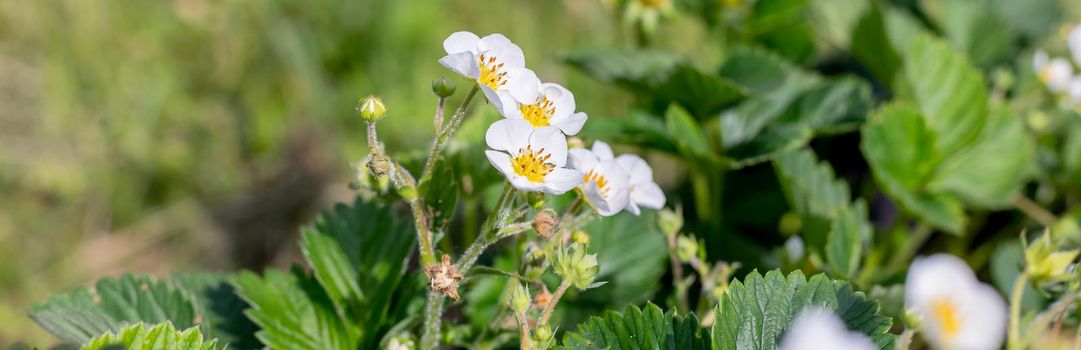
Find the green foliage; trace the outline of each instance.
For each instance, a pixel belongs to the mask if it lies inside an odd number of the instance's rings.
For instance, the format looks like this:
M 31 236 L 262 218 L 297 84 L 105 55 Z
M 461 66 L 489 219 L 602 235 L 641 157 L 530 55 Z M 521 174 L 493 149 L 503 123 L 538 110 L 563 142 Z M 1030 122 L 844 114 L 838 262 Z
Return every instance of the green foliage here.
M 659 249 L 665 245 L 663 236 L 657 228 L 656 221 L 657 214 L 645 210 L 640 217 L 625 213 L 589 223 L 583 229 L 590 234 L 590 251 L 598 256 L 600 271 L 596 280 L 609 282 L 602 286 L 583 294 L 582 298 L 600 303 L 608 307 L 620 308 L 625 305 L 644 302 L 658 288 L 656 282 L 665 272 L 666 249 Z
M 216 341 L 212 340 L 205 340 L 198 327 L 192 327 L 182 331 L 177 330 L 169 321 L 152 326 L 147 326 L 142 323 L 137 323 L 123 328 L 115 333 L 111 331 L 91 340 L 80 349 L 85 350 L 106 350 L 118 345 L 126 349 L 169 350 L 211 350 L 218 349 Z
M 1009 204 L 1013 195 L 1031 173 L 1030 167 L 1035 154 L 1035 147 L 1020 121 L 1012 117 L 1007 109 L 989 104 L 982 76 L 959 54 L 940 41 L 925 34 L 913 39 L 905 56 L 905 80 L 911 87 L 913 100 L 919 111 L 903 106 L 888 106 L 879 111 L 863 132 L 863 149 L 876 178 L 887 193 L 910 212 L 938 228 L 955 233 L 963 231 L 965 217 L 961 204 L 979 208 L 999 208 Z
M 440 159 L 435 165 L 432 176 L 421 180 L 418 189 L 430 211 L 432 218 L 432 229 L 437 232 L 445 231 L 452 220 L 458 205 L 459 197 L 459 185 L 451 163 L 444 159 Z
M 841 281 L 832 281 L 822 274 L 815 275 L 808 279 L 798 270 L 791 273 L 786 277 L 778 270 L 770 271 L 764 276 L 754 270 L 741 281 L 733 281 L 729 289 L 720 300 L 712 333 L 713 349 L 774 349 L 788 326 L 801 311 L 812 306 L 821 307 L 835 312 L 850 329 L 864 333 L 881 349 L 893 349 L 898 337 L 888 332 L 893 322 L 888 318 L 880 315 L 878 302 L 868 301 L 862 293 L 853 291 L 848 283 Z
M 414 294 L 413 285 L 403 282 L 406 261 L 415 241 L 412 225 L 394 214 L 389 206 L 358 199 L 353 206 L 337 205 L 333 212 L 318 217 L 313 226 L 302 230 L 302 250 L 313 271 L 312 276 L 296 268 L 290 273 L 269 270 L 263 278 L 249 272 L 242 273 L 234 279 L 240 293 L 252 306 L 247 315 L 262 328 L 257 335 L 264 344 L 274 349 L 346 349 L 377 344 L 394 320 L 390 314 L 396 303 L 407 302 Z
M 577 326 L 576 331 L 565 334 L 562 343 L 562 349 L 658 349 L 683 350 L 710 349 L 710 339 L 709 330 L 701 327 L 695 315 L 679 316 L 673 310 L 665 313 L 656 305 L 649 303 L 643 309 L 630 305 L 621 313 L 606 311 L 601 317 L 595 316 Z

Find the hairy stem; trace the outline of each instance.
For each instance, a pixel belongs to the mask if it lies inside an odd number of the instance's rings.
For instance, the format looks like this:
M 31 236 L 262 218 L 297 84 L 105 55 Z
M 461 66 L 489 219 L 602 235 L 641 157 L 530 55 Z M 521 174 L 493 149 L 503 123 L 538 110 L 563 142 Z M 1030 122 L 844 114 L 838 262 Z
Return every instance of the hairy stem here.
M 446 98 L 442 97 L 439 97 L 435 114 L 434 119 L 434 130 L 437 135 L 441 133 L 442 128 L 445 105 Z
M 381 153 L 378 144 L 378 137 L 375 122 L 367 122 L 367 137 L 368 145 L 370 152 L 373 156 Z
M 516 316 L 520 330 L 520 350 L 529 350 L 529 326 L 527 316 L 525 312 L 517 313 L 516 312 Z
M 1010 309 L 1008 335 L 1007 348 L 1010 350 L 1018 350 L 1023 348 L 1023 343 L 1020 337 L 1020 311 L 1024 289 L 1027 284 L 1028 276 L 1026 272 L 1021 272 L 1015 281 L 1010 298 Z
M 518 191 L 508 183 L 505 188 L 495 207 L 483 225 L 482 229 L 477 238 L 467 249 L 458 261 L 457 268 L 463 275 L 468 273 L 480 255 L 486 248 L 497 241 L 499 237 L 492 235 L 504 224 L 509 213 L 513 208 L 513 199 Z
M 677 235 L 675 234 L 668 234 L 667 240 L 668 250 L 672 272 L 673 286 L 676 286 L 676 298 L 678 302 L 679 311 L 684 313 L 689 312 L 689 303 L 687 299 L 687 288 L 684 282 L 683 271 L 683 267 L 677 255 L 676 239 Z
M 427 299 L 424 317 L 424 328 L 420 345 L 420 349 L 437 349 L 439 344 L 442 310 L 445 299 L 441 293 L 434 291 L 429 291 Z
M 445 128 L 439 133 L 437 138 L 431 147 L 422 175 L 424 179 L 430 178 L 433 169 L 436 162 L 449 140 L 453 135 L 461 124 L 466 114 L 468 107 L 479 89 L 478 85 L 474 84 L 472 88 L 457 109 L 447 124 Z
M 553 295 L 552 300 L 546 305 L 544 309 L 541 317 L 539 321 L 539 324 L 543 325 L 547 324 L 555 307 L 563 295 L 570 286 L 570 282 L 566 280 L 563 280 Z

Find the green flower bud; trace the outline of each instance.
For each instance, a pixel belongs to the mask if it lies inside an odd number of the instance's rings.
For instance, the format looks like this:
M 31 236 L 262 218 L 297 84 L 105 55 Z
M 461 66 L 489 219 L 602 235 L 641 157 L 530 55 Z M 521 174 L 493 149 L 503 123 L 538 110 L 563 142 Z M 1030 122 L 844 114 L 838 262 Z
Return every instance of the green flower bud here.
M 698 242 L 692 238 L 686 236 L 681 235 L 677 237 L 676 249 L 679 260 L 683 262 L 688 262 L 697 255 L 698 249 Z
M 538 342 L 546 342 L 552 339 L 553 333 L 549 325 L 545 324 L 541 324 L 536 327 L 534 334 Z
M 540 192 L 528 192 L 527 195 L 527 201 L 533 208 L 538 209 L 543 208 L 547 202 L 547 197 L 544 193 Z
M 677 234 L 682 228 L 684 224 L 680 207 L 676 211 L 666 208 L 659 212 L 658 225 L 661 230 L 664 234 L 669 236 Z
M 525 285 L 518 284 L 516 288 L 513 290 L 510 301 L 511 307 L 517 314 L 523 314 L 527 312 L 531 304 L 531 298 L 528 289 Z
M 359 117 L 368 122 L 375 122 L 382 118 L 386 112 L 388 110 L 379 97 L 373 96 L 368 96 L 360 99 L 358 108 L 357 109 Z
M 586 249 L 582 246 L 578 244 L 572 244 L 570 248 L 562 247 L 558 248 L 553 258 L 553 271 L 558 275 L 578 289 L 583 290 L 592 287 L 594 280 L 599 272 L 599 267 L 596 254 L 586 254 Z
M 1025 247 L 1025 271 L 1037 285 L 1065 280 L 1071 277 L 1068 268 L 1081 252 L 1079 249 L 1074 249 L 1062 251 L 1058 250 L 1062 243 L 1060 239 L 1054 239 L 1049 229 L 1038 239 Z
M 445 77 L 441 77 L 432 81 L 432 90 L 435 95 L 441 98 L 446 98 L 453 95 L 456 89 L 456 86 L 454 82 L 449 80 Z
M 778 228 L 781 233 L 786 236 L 790 236 L 799 233 L 802 229 L 802 220 L 799 214 L 792 212 L 788 212 L 781 217 L 778 223 Z
M 590 236 L 587 231 L 579 230 L 572 233 L 572 238 L 573 242 L 579 244 L 583 246 L 588 246 L 591 240 Z

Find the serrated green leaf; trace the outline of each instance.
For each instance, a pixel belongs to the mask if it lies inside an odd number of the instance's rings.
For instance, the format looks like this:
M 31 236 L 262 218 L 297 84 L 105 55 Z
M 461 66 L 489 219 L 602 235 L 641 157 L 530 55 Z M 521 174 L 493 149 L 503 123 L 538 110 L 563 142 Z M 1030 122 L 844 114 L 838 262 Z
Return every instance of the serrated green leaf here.
M 1013 196 L 1023 184 L 1023 180 L 1032 174 L 1035 155 L 1035 144 L 1027 134 L 1021 121 L 1014 117 L 1004 108 L 996 108 L 990 115 L 978 139 L 971 145 L 947 158 L 938 166 L 933 179 L 929 180 L 928 188 L 934 191 L 939 191 L 952 194 L 971 206 L 986 208 L 1000 208 L 1008 206 Z
M 93 289 L 78 288 L 69 293 L 55 295 L 30 309 L 30 317 L 46 330 L 66 341 L 83 343 L 106 331 L 117 331 L 125 325 L 139 322 L 156 323 L 170 321 L 185 328 L 195 325 L 197 321 L 196 311 L 188 296 L 182 291 L 166 283 L 150 277 L 127 274 L 119 278 L 104 278 L 98 281 Z
M 701 327 L 695 315 L 679 316 L 672 312 L 664 313 L 654 304 L 648 303 L 643 310 L 631 305 L 626 308 L 622 314 L 611 311 L 606 311 L 602 317 L 592 317 L 587 321 L 579 325 L 575 331 L 566 333 L 563 339 L 561 349 L 607 349 L 611 350 L 630 349 L 653 349 L 690 350 L 710 348 L 710 337 L 708 329 Z
M 978 65 L 986 67 L 1002 62 L 1011 51 L 1018 35 L 1000 14 L 992 4 L 993 0 L 926 0 L 921 3 L 922 7 L 934 23 L 942 30 L 945 37 L 956 47 L 963 51 Z
M 362 344 L 374 346 L 379 340 L 379 335 L 391 321 L 386 318 L 397 290 L 400 286 L 406 267 L 406 263 L 416 237 L 411 222 L 395 214 L 389 206 L 358 198 L 353 206 L 337 205 L 332 212 L 320 215 L 311 228 L 304 229 L 302 233 L 302 248 L 317 280 L 324 289 L 338 316 L 347 324 L 359 325 L 361 331 L 359 335 Z M 404 291 L 398 291 L 400 295 L 410 295 Z
M 870 223 L 867 219 L 867 212 L 866 205 L 861 201 L 852 206 L 839 211 L 830 228 L 825 252 L 828 264 L 835 276 L 852 279 L 859 269 L 864 243 L 867 237 L 871 237 L 873 230 Z
M 823 274 L 812 276 L 808 281 L 798 269 L 786 277 L 776 270 L 770 271 L 763 277 L 756 269 L 746 276 L 743 281 L 733 281 L 719 303 L 713 328 L 712 341 L 713 349 L 774 349 L 794 318 L 806 308 L 814 306 L 832 310 L 843 320 L 850 330 L 863 332 L 882 349 L 892 349 L 897 337 L 887 332 L 892 322 L 889 318 L 878 315 L 878 303 L 867 301 L 861 293 L 855 292 L 844 282 L 832 282 Z
M 902 64 L 900 53 L 907 49 L 908 41 L 923 29 L 921 23 L 906 12 L 878 2 L 872 2 L 871 7 L 858 22 L 854 31 L 851 46 L 852 55 L 876 77 L 884 86 L 891 87 L 895 86 L 896 75 L 901 70 Z
M 91 340 L 80 349 L 85 350 L 104 350 L 118 345 L 128 349 L 165 350 L 209 350 L 218 349 L 217 342 L 213 340 L 205 340 L 198 327 L 192 327 L 179 332 L 169 321 L 152 326 L 146 326 L 142 322 L 127 326 L 115 332 L 105 333 Z
M 914 38 L 903 53 L 905 78 L 910 88 L 915 104 L 923 114 L 927 126 L 936 134 L 935 145 L 940 154 L 948 155 L 958 151 L 977 138 L 986 121 L 988 112 L 988 98 L 984 80 L 980 72 L 971 66 L 966 58 L 944 42 L 926 33 L 921 33 Z
M 359 347 L 359 330 L 346 324 L 339 317 L 332 302 L 315 279 L 297 268 L 289 273 L 268 269 L 264 277 L 245 271 L 238 274 L 233 281 L 241 295 L 252 307 L 245 312 L 249 318 L 261 327 L 256 335 L 263 344 L 272 349 L 311 350 L 355 349 Z
M 690 114 L 685 110 L 677 105 L 671 105 L 666 111 L 665 116 L 667 131 L 679 150 L 686 159 L 693 159 L 707 163 L 719 163 L 719 158 L 711 151 L 708 139 Z
M 744 88 L 722 77 L 701 72 L 684 60 L 671 54 L 652 51 L 589 50 L 576 52 L 566 56 L 565 61 L 600 81 L 615 83 L 655 99 L 661 104 L 678 103 L 698 117 L 706 117 L 742 99 L 746 94 Z
M 250 306 L 238 296 L 235 288 L 228 280 L 227 276 L 221 274 L 205 273 L 188 273 L 172 276 L 171 282 L 188 293 L 197 311 L 197 319 L 202 318 L 201 329 L 207 339 L 216 339 L 220 344 L 237 349 L 252 349 L 261 347 L 261 343 L 254 337 L 259 328 L 244 315 L 244 310 Z

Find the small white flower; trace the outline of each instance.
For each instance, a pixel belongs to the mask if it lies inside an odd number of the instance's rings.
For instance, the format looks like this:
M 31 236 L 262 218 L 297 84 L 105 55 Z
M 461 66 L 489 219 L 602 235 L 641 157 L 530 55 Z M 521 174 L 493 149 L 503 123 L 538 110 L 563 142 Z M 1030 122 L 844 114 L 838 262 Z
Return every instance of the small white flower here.
M 595 141 L 591 150 L 581 149 L 570 149 L 569 165 L 584 174 L 580 187 L 589 202 L 601 216 L 609 216 L 614 215 L 624 209 L 629 203 L 630 198 L 629 185 L 630 178 L 628 174 L 616 160 L 613 156 L 612 150 L 605 142 Z
M 1068 36 L 1067 43 L 1068 41 L 1068 47 L 1071 53 L 1074 62 L 1081 66 L 1081 25 L 1075 25 Z
M 624 154 L 615 159 L 628 174 L 630 178 L 630 201 L 626 209 L 635 215 L 640 215 L 640 206 L 655 209 L 663 208 L 666 200 L 664 192 L 661 189 L 653 180 L 653 173 L 651 168 L 641 157 L 631 154 Z
M 476 80 L 487 98 L 498 110 L 503 110 L 503 105 L 512 103 L 512 95 L 528 96 L 535 87 L 536 77 L 534 73 L 525 67 L 524 55 L 520 47 L 501 34 L 492 34 L 481 38 L 470 32 L 460 31 L 450 35 L 443 43 L 447 55 L 439 60 L 442 65 L 462 75 Z
M 1033 66 L 1040 80 L 1047 86 L 1050 91 L 1057 93 L 1065 92 L 1069 87 L 1070 82 L 1073 77 L 1073 66 L 1068 60 L 1061 58 L 1050 59 L 1045 51 L 1039 51 L 1034 55 Z
M 1081 76 L 1078 76 L 1071 79 L 1065 92 L 1071 102 L 1075 104 L 1081 104 Z
M 577 186 L 582 180 L 583 174 L 578 171 L 565 168 L 568 154 L 565 136 L 556 127 L 545 127 L 534 129 L 527 121 L 515 119 L 503 119 L 491 124 L 486 133 L 486 142 L 491 149 L 485 152 L 492 165 L 505 175 L 512 185 L 519 189 L 527 191 L 540 191 L 553 194 L 561 194 Z
M 997 349 L 1001 345 L 1006 331 L 1007 307 L 1004 301 L 995 289 L 978 281 L 971 269 L 961 259 L 945 254 L 937 254 L 932 256 L 916 259 L 911 265 L 905 284 L 905 308 L 921 319 L 921 334 L 937 349 L 970 349 L 974 350 Z
M 869 338 L 861 333 L 848 330 L 846 326 L 832 311 L 819 307 L 811 307 L 802 311 L 792 323 L 779 344 L 779 350 L 817 350 L 821 349 L 842 350 L 872 350 L 877 349 Z
M 512 96 L 516 103 L 504 103 L 501 112 L 506 118 L 527 120 L 534 128 L 554 126 L 560 129 L 565 135 L 575 135 L 580 131 L 587 118 L 585 113 L 575 111 L 576 106 L 573 94 L 561 85 L 553 83 L 542 83 L 533 76 L 522 76 L 520 83 L 522 87 L 520 91 L 516 91 Z M 532 85 L 534 89 L 528 89 L 528 85 Z

